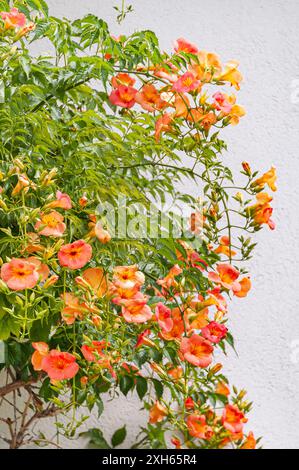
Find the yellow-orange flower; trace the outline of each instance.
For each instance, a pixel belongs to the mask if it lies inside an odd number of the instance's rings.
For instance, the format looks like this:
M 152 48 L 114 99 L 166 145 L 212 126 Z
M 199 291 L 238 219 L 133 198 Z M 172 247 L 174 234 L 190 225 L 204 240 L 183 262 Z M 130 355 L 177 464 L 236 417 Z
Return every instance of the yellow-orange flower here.
M 156 401 L 154 405 L 151 407 L 150 411 L 150 415 L 149 422 L 152 424 L 159 422 L 161 422 L 168 414 L 168 412 L 166 408 L 158 401 Z
M 35 230 L 40 234 L 38 235 L 57 237 L 61 237 L 65 231 L 66 227 L 65 223 L 63 222 L 64 218 L 61 214 L 54 210 L 49 213 L 44 214 L 44 213 L 41 214 L 39 219 L 35 225 Z
M 272 231 L 275 227 L 275 224 L 271 218 L 273 212 L 273 208 L 269 204 L 273 198 L 266 193 L 262 192 L 257 194 L 256 197 L 257 201 L 255 205 L 249 207 L 248 209 L 250 213 L 252 213 L 254 221 L 257 225 L 267 224 Z
M 276 182 L 277 178 L 276 173 L 276 169 L 273 165 L 270 170 L 262 175 L 262 176 L 254 181 L 250 184 L 254 187 L 258 187 L 262 189 L 267 185 L 271 190 L 275 192 L 277 189 Z
M 228 62 L 225 66 L 224 71 L 223 71 L 218 75 L 215 78 L 220 81 L 228 82 L 238 90 L 240 89 L 239 83 L 243 80 L 242 74 L 237 70 L 239 63 L 233 60 Z
M 256 440 L 252 432 L 249 432 L 249 433 L 244 443 L 240 448 L 241 449 L 255 449 L 256 447 Z
M 32 345 L 35 350 L 31 358 L 31 362 L 35 371 L 41 371 L 42 369 L 42 361 L 44 357 L 46 357 L 49 351 L 49 348 L 47 344 L 43 342 L 36 342 L 32 343 Z
M 209 82 L 212 78 L 215 73 L 220 73 L 221 69 L 221 63 L 218 56 L 216 54 L 204 51 L 198 51 L 197 55 L 199 63 L 194 62 L 189 66 L 188 70 L 194 74 L 197 79 L 203 82 Z

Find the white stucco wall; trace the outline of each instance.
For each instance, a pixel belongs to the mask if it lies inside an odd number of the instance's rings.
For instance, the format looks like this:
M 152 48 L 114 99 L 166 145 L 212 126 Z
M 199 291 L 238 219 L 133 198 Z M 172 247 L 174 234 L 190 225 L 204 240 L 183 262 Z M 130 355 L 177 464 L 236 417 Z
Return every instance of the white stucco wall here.
M 217 52 L 223 61 L 234 59 L 240 60 L 240 68 L 245 78 L 238 100 L 249 111 L 238 127 L 225 130 L 229 151 L 226 157 L 236 172 L 242 160 L 247 160 L 259 169 L 266 170 L 273 164 L 277 166 L 279 191 L 275 194 L 274 207 L 274 219 L 277 225 L 276 231 L 271 232 L 266 229 L 258 234 L 259 243 L 251 267 L 253 290 L 246 299 L 235 300 L 230 309 L 230 324 L 235 337 L 239 358 L 231 351 L 226 363 L 226 370 L 233 383 L 248 390 L 250 400 L 254 400 L 254 408 L 250 416 L 250 426 L 257 436 L 262 435 L 264 448 L 299 448 L 298 426 L 299 410 L 296 399 L 299 383 L 299 310 L 298 267 L 299 191 L 298 138 L 299 116 L 299 59 L 298 38 L 299 0 L 183 0 L 130 0 L 135 10 L 120 28 L 116 23 L 113 5 L 122 3 L 117 0 L 48 0 L 51 13 L 56 16 L 78 17 L 90 12 L 102 17 L 110 24 L 112 32 L 117 35 L 121 32 L 130 33 L 138 29 L 150 29 L 155 31 L 160 39 L 162 48 L 169 49 L 176 38 L 182 36 L 196 43 L 200 48 Z M 139 412 L 139 403 L 133 399 L 121 399 L 117 404 L 109 404 L 101 422 L 105 431 L 110 434 L 124 423 L 128 423 L 129 436 L 124 447 L 134 441 L 138 427 L 145 415 Z M 68 447 L 81 447 L 81 441 L 73 441 Z M 92 425 L 97 426 L 97 418 L 92 418 Z

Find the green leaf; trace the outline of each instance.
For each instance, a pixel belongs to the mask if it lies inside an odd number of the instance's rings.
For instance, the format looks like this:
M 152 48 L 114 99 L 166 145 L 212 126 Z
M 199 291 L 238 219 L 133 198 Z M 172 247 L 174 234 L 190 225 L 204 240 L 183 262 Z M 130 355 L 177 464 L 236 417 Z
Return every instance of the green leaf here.
M 160 399 L 162 397 L 163 393 L 163 383 L 156 379 L 152 379 L 156 393 L 157 399 Z
M 97 428 L 93 428 L 86 432 L 80 433 L 80 436 L 89 438 L 88 448 L 99 449 L 109 449 L 111 448 L 105 439 L 101 430 Z
M 134 382 L 133 378 L 127 375 L 123 375 L 120 380 L 120 389 L 122 393 L 126 396 L 130 390 L 131 389 L 134 387 Z
M 147 380 L 143 377 L 137 377 L 137 384 L 136 388 L 138 396 L 139 396 L 140 400 L 144 397 L 147 392 Z
M 113 435 L 111 441 L 113 447 L 115 447 L 121 444 L 125 439 L 127 434 L 126 430 L 126 426 L 123 426 L 123 427 L 117 430 Z

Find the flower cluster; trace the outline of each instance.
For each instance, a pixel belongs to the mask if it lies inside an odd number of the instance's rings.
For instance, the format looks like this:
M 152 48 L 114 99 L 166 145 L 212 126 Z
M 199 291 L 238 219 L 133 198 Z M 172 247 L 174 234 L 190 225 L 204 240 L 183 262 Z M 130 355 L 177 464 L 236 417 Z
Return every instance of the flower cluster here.
M 276 192 L 276 174 L 274 166 L 260 177 L 246 161 L 242 163 L 241 176 L 246 182 L 237 186 L 229 169 L 221 160 L 225 144 L 218 136 L 219 129 L 238 123 L 245 111 L 226 87 L 231 86 L 239 90 L 242 77 L 234 60 L 223 66 L 216 54 L 203 51 L 182 37 L 176 40 L 171 54 L 160 52 L 155 35 L 148 32 L 114 38 L 100 19 L 91 16 L 66 26 L 64 39 L 55 19 L 45 18 L 44 36 L 54 43 L 58 58 L 63 49 L 66 63 L 61 68 L 56 61 L 38 64 L 23 47 L 7 68 L 10 98 L 0 109 L 0 122 L 7 122 L 7 116 L 14 115 L 15 129 L 3 131 L 3 169 L 0 174 L 0 288 L 1 292 L 0 337 L 11 350 L 20 349 L 22 354 L 9 354 L 12 369 L 38 383 L 38 396 L 34 391 L 32 408 L 51 403 L 56 414 L 74 409 L 69 425 L 59 424 L 67 436 L 73 437 L 79 425 L 75 415 L 75 409 L 85 406 L 91 411 L 95 405 L 102 411 L 102 394 L 136 391 L 149 415 L 142 442 L 149 446 L 174 446 L 178 448 L 222 448 L 230 445 L 244 449 L 257 447 L 258 439 L 244 428 L 252 404 L 245 399 L 246 392 L 230 386 L 220 363 L 214 359 L 235 343 L 229 325 L 229 303 L 232 298 L 245 299 L 252 287 L 252 280 L 242 262 L 250 258 L 253 248 L 252 235 L 265 224 L 274 229 L 272 199 L 265 188 Z M 133 204 L 165 201 L 165 193 L 173 199 L 190 203 L 190 238 L 152 239 L 146 235 L 133 240 L 113 236 L 103 206 L 107 201 L 111 206 L 119 195 L 129 196 Z M 0 13 L 3 23 L 1 33 L 9 58 L 14 43 L 34 28 L 28 16 L 14 8 Z M 177 191 L 176 183 L 187 176 L 202 189 L 201 211 L 197 199 Z M 191 167 L 184 166 L 180 158 L 182 152 L 192 159 Z M 92 58 L 82 57 L 81 50 L 92 51 L 96 43 L 98 47 Z M 165 442 L 165 430 L 171 430 L 171 442 Z M 53 83 L 60 83 L 57 92 L 53 93 Z M 100 81 L 94 89 L 90 79 Z M 158 217 L 161 226 L 164 213 Z

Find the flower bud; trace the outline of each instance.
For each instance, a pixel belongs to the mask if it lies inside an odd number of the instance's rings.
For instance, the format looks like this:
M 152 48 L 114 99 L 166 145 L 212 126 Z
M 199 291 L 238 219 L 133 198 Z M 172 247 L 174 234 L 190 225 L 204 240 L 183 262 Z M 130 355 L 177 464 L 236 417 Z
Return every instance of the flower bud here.
M 223 364 L 218 363 L 214 365 L 210 370 L 210 372 L 214 375 L 221 370 L 223 366 L 221 365 Z
M 249 176 L 251 175 L 251 168 L 248 162 L 244 161 L 243 160 L 242 165 L 243 169 L 245 173 Z
M 51 277 L 46 280 L 43 287 L 46 289 L 50 287 L 51 286 L 52 286 L 58 281 L 59 277 L 58 275 L 52 275 Z

